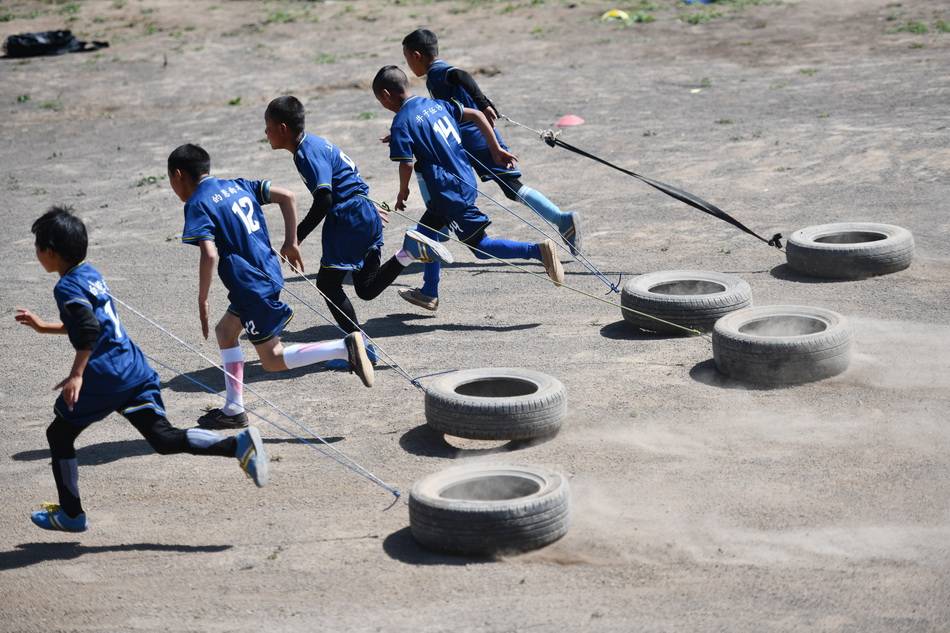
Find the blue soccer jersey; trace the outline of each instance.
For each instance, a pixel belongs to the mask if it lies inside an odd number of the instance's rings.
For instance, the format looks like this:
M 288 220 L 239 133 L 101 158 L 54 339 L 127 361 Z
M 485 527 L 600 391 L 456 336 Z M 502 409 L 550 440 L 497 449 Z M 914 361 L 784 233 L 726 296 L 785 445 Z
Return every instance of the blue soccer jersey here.
M 260 205 L 270 203 L 270 180 L 256 181 L 242 179 L 230 180 L 206 177 L 200 183 L 183 208 L 185 221 L 182 237 L 183 243 L 196 245 L 202 241 L 213 240 L 219 253 L 219 276 L 231 292 L 250 293 L 265 296 L 280 288 L 283 279 L 278 258 L 272 250 L 265 218 Z M 236 257 L 273 280 L 263 280 L 260 288 L 233 287 L 236 276 L 231 269 Z
M 470 154 L 469 159 L 474 169 L 483 180 L 487 180 L 490 173 L 520 176 L 520 170 L 497 164 L 491 156 L 486 139 L 477 125 L 471 122 L 462 122 L 458 125 L 463 147 Z M 479 109 L 474 99 L 463 86 L 448 82 L 448 73 L 455 68 L 441 59 L 436 59 L 427 70 L 426 86 L 433 99 L 458 101 L 464 108 Z M 494 134 L 500 145 L 505 150 L 509 149 L 496 128 Z
M 477 192 L 477 185 L 461 142 L 458 124 L 462 119 L 463 106 L 456 101 L 440 101 L 412 95 L 405 101 L 393 120 L 390 131 L 390 159 L 399 162 L 416 160 L 416 169 L 425 187 L 424 196 L 430 209 L 450 217 L 456 213 L 474 205 Z
M 121 324 L 107 284 L 100 273 L 90 264 L 83 262 L 72 268 L 54 286 L 54 295 L 63 324 L 70 334 L 77 325 L 66 306 L 77 303 L 91 309 L 99 323 L 100 331 L 83 374 L 83 382 L 80 394 L 81 403 L 89 400 L 90 396 L 107 395 L 137 387 L 157 378 L 155 372 L 148 364 L 142 352 L 130 339 Z
M 306 133 L 294 153 L 294 161 L 297 169 L 311 194 L 315 194 L 318 189 L 327 189 L 331 190 L 334 207 L 343 203 L 358 195 L 367 195 L 368 187 L 360 175 L 356 163 L 337 147 L 322 137 Z

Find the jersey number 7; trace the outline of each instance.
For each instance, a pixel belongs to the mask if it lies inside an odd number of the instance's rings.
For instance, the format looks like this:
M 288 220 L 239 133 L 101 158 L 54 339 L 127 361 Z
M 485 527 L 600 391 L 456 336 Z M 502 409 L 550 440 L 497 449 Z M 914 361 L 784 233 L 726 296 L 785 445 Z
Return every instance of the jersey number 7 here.
M 449 137 L 453 136 L 458 144 L 461 144 L 461 140 L 458 132 L 448 116 L 443 116 L 433 124 L 433 128 L 442 136 L 444 141 L 448 142 Z

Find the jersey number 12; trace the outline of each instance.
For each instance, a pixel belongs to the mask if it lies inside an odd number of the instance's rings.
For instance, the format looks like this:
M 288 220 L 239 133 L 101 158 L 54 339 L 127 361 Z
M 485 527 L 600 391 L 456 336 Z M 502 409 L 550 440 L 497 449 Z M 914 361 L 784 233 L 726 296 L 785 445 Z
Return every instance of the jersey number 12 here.
M 254 211 L 253 204 L 250 198 L 245 196 L 241 198 L 232 205 L 232 210 L 243 222 L 249 234 L 255 232 L 260 228 L 260 224 L 253 216 Z

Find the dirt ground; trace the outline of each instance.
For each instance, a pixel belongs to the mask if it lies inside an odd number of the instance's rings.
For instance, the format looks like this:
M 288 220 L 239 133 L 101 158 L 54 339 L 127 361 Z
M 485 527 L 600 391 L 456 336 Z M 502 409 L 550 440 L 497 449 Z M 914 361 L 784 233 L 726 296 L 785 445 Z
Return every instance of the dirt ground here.
M 950 9 L 943 0 L 738 1 L 697 8 L 669 0 L 649 2 L 231 2 L 114 0 L 64 3 L 4 1 L 0 7 L 0 35 L 68 26 L 84 39 L 107 39 L 112 46 L 99 52 L 25 61 L 0 60 L 0 185 L 3 207 L 0 415 L 0 631 L 950 631 L 950 225 L 946 215 L 950 189 Z M 231 461 L 158 455 L 117 415 L 94 426 L 80 438 L 80 477 L 91 529 L 82 536 L 41 532 L 27 518 L 40 502 L 55 498 L 45 438 L 56 383 L 67 373 L 72 352 L 65 338 L 39 336 L 13 322 L 15 305 L 55 318 L 52 284 L 34 257 L 29 225 L 50 203 L 74 204 L 91 229 L 90 260 L 103 271 L 114 293 L 213 357 L 215 344 L 201 340 L 196 308 L 197 252 L 178 243 L 183 213 L 164 176 L 166 154 L 181 142 L 199 142 L 211 151 L 215 174 L 273 179 L 310 201 L 289 157 L 264 144 L 262 110 L 272 97 L 292 92 L 306 102 L 309 129 L 333 140 L 357 161 L 376 198 L 394 200 L 397 172 L 379 141 L 390 121 L 367 87 L 380 65 L 402 62 L 399 40 L 419 24 L 439 32 L 444 58 L 472 71 L 502 112 L 538 128 L 569 112 L 588 121 L 563 133 L 567 141 L 705 197 L 766 235 L 828 221 L 860 220 L 898 223 L 914 231 L 918 257 L 906 272 L 860 282 L 816 283 L 788 272 L 782 253 L 636 182 L 502 124 L 530 185 L 584 216 L 589 257 L 612 276 L 686 267 L 737 273 L 752 285 L 755 303 L 823 305 L 850 317 L 857 345 L 850 370 L 835 379 L 793 388 L 749 391 L 716 376 L 709 342 L 701 338 L 660 338 L 629 331 L 617 310 L 453 247 L 459 263 L 445 269 L 441 307 L 435 317 L 419 313 L 388 290 L 377 301 L 355 305 L 369 332 L 415 376 L 468 367 L 526 367 L 556 375 L 568 389 L 569 414 L 558 437 L 528 448 L 440 439 L 425 431 L 422 393 L 383 367 L 371 392 L 347 374 L 324 371 L 265 376 L 253 362 L 247 370 L 250 385 L 386 480 L 407 491 L 414 480 L 464 459 L 549 465 L 571 478 L 574 523 L 567 537 L 546 549 L 497 561 L 428 554 L 411 541 L 406 505 L 285 434 L 264 425 L 272 463 L 272 485 L 256 490 Z M 128 311 L 119 309 L 125 328 L 148 354 L 220 390 L 221 374 Z M 171 419 L 186 426 L 215 399 L 172 371 L 161 369 Z M 335 330 L 291 297 L 298 313 L 285 340 L 312 341 L 335 336 Z M 483 198 L 498 234 L 531 240 L 533 231 Z M 567 264 L 569 284 L 600 294 L 605 288 L 576 264 Z M 650 23 L 602 23 L 599 14 L 616 6 Z M 409 223 L 396 217 L 386 229 L 388 255 Z M 325 311 L 311 286 L 291 279 L 287 287 Z M 320 260 L 318 239 L 303 246 L 311 272 Z M 223 313 L 226 292 L 216 284 L 212 312 Z M 268 217 L 276 240 L 282 234 L 275 206 Z M 397 285 L 420 283 L 415 269 Z M 252 408 L 277 421 L 256 398 Z M 415 189 L 410 211 L 422 213 Z

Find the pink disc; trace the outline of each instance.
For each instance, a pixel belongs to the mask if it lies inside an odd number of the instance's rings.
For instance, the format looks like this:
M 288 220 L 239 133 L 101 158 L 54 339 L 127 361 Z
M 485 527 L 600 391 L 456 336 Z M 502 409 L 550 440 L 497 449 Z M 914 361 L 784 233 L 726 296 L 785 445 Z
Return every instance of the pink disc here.
M 585 123 L 584 119 L 575 115 L 569 114 L 561 117 L 555 124 L 555 126 L 561 128 L 566 127 L 577 126 Z

